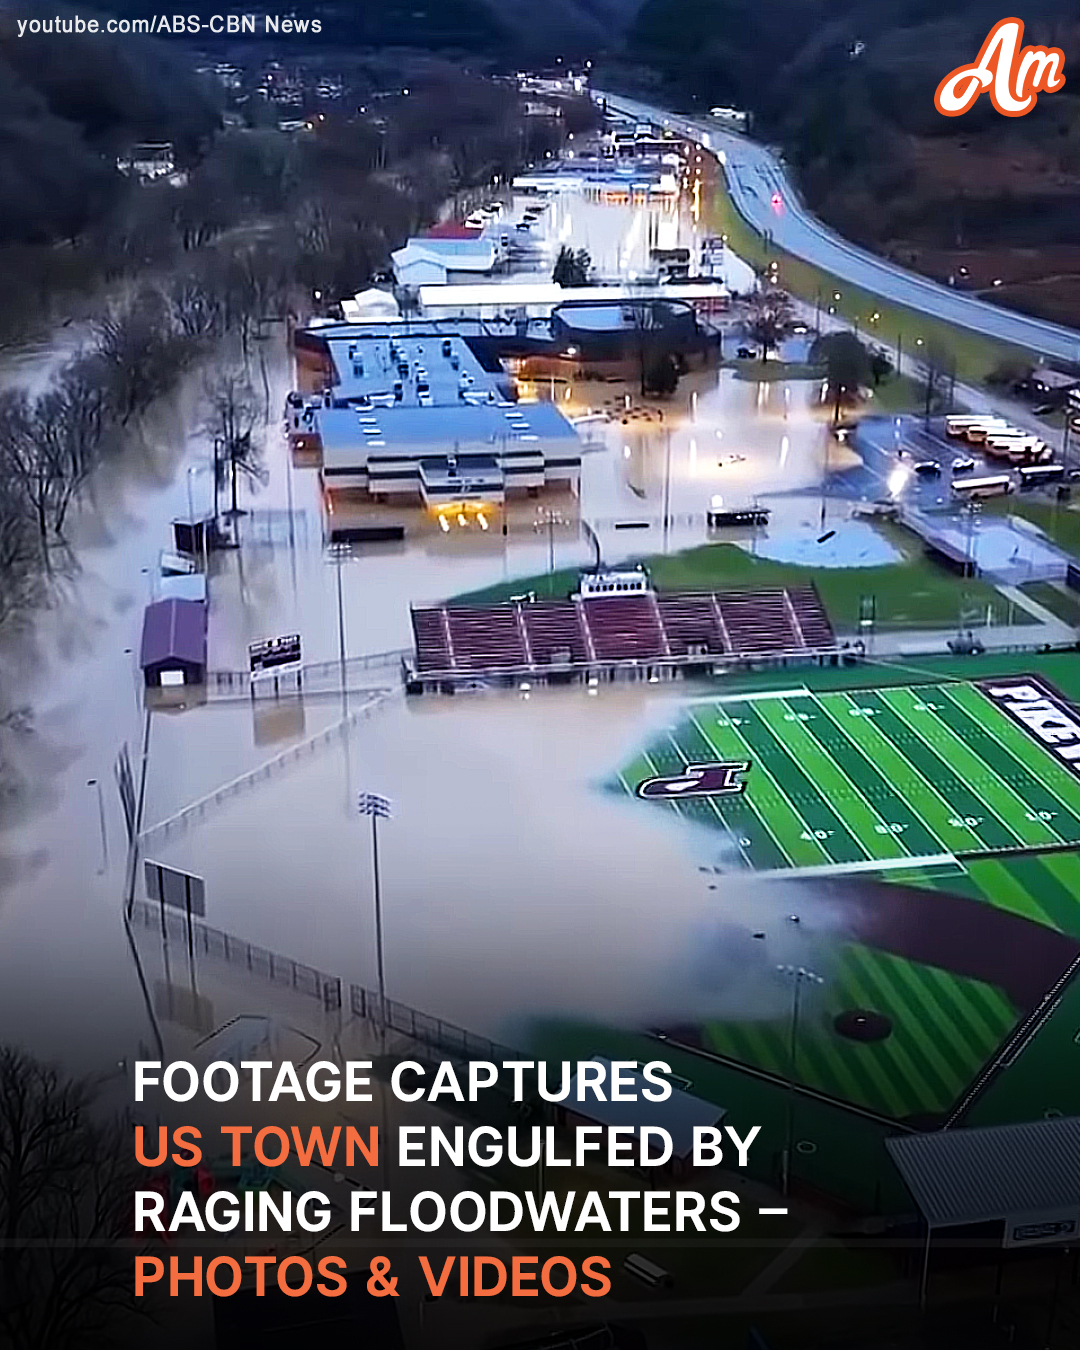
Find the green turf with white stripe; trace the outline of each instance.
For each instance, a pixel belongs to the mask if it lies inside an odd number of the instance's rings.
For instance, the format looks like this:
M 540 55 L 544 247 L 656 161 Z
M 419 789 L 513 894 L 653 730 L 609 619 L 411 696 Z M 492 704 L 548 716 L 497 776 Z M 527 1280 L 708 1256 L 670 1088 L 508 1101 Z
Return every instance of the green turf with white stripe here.
M 814 694 L 791 690 L 770 697 L 736 698 L 687 705 L 679 721 L 620 774 L 623 788 L 631 793 L 647 777 L 679 773 L 686 764 L 706 760 L 748 760 L 751 765 L 743 794 L 650 803 L 724 832 L 748 866 L 758 869 L 864 870 L 875 862 L 894 868 L 904 861 L 982 852 L 1007 853 L 1080 844 L 1080 782 L 1013 723 L 972 684 L 953 684 Z

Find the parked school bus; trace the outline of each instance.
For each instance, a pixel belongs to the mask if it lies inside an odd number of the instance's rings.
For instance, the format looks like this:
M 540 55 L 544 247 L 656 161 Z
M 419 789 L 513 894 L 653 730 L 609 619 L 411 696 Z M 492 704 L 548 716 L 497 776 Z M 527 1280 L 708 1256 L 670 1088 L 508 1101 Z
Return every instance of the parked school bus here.
M 1063 465 L 1058 463 L 1024 465 L 1018 470 L 1021 490 L 1029 487 L 1036 486 L 1040 483 L 1058 481 L 1064 478 L 1065 471 Z
M 1003 474 L 971 479 L 955 481 L 952 486 L 954 496 L 961 499 L 990 497 L 1009 494 L 1013 491 L 1012 478 L 1007 474 Z

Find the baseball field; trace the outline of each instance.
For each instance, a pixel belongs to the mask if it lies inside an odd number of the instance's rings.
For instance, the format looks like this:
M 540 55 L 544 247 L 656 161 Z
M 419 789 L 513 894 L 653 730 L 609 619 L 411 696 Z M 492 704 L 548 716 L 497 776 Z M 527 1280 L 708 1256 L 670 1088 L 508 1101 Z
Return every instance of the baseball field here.
M 929 1122 L 943 1120 L 1015 1045 L 1036 1009 L 1080 959 L 1080 783 L 1070 751 L 1070 705 L 1049 685 L 1017 675 L 1004 684 L 956 680 L 866 689 L 812 691 L 801 686 L 681 703 L 677 716 L 619 774 L 613 788 L 712 831 L 726 867 L 736 865 L 782 880 L 810 881 L 844 915 L 836 948 L 821 975 L 791 988 L 791 1014 L 766 1021 L 715 1022 L 670 1030 L 684 1044 L 780 1077 L 887 1118 Z M 790 988 L 797 974 L 765 970 Z

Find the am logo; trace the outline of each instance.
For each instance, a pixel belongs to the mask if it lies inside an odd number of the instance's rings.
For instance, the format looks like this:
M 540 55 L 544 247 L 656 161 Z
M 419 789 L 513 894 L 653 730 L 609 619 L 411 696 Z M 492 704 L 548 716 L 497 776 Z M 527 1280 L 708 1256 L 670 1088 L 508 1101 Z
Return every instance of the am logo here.
M 1065 85 L 1063 50 L 1057 47 L 1023 46 L 1024 24 L 1020 18 L 1010 17 L 998 21 L 988 34 L 975 62 L 956 67 L 938 85 L 935 95 L 935 107 L 943 116 L 956 117 L 967 113 L 983 93 L 987 93 L 995 110 L 1003 116 L 1018 117 L 1028 114 L 1035 106 L 1040 93 L 1057 92 Z
M 713 762 L 698 764 L 688 764 L 682 774 L 645 779 L 637 786 L 637 796 L 646 799 L 679 799 L 689 797 L 736 794 L 744 791 L 746 785 L 744 776 L 750 769 L 750 762 Z

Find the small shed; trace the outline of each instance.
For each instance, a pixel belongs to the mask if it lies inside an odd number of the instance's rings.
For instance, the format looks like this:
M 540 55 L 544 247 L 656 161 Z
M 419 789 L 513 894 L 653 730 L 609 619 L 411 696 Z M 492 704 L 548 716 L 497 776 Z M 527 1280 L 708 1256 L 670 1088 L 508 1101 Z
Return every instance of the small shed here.
M 149 605 L 145 608 L 140 655 L 140 663 L 146 686 L 154 688 L 201 684 L 205 683 L 207 650 L 207 605 L 202 601 L 171 597 Z

